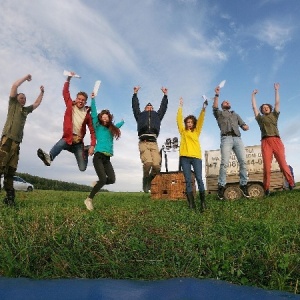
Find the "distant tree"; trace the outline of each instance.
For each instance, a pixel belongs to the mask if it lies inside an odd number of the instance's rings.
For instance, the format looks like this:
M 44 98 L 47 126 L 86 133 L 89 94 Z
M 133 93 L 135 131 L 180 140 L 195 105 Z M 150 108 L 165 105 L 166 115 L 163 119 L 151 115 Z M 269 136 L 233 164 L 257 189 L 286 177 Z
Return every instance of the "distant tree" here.
M 21 177 L 25 180 L 33 184 L 35 189 L 46 190 L 52 190 L 73 191 L 77 191 L 90 192 L 92 188 L 91 186 L 85 185 L 56 180 L 49 179 L 36 176 L 28 174 L 29 173 L 16 173 L 16 175 Z M 108 192 L 108 190 L 100 190 L 103 192 Z

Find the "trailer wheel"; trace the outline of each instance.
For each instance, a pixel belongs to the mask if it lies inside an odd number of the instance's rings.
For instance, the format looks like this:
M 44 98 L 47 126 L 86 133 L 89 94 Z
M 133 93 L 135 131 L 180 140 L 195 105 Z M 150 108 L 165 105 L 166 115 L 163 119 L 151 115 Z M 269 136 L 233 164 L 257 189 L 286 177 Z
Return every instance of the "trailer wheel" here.
M 224 198 L 227 200 L 234 200 L 239 199 L 243 196 L 242 195 L 241 191 L 238 186 L 232 185 L 231 185 L 227 187 L 224 193 Z
M 257 184 L 251 184 L 248 188 L 248 192 L 251 198 L 259 198 L 264 196 L 264 190 L 262 186 L 263 185 Z

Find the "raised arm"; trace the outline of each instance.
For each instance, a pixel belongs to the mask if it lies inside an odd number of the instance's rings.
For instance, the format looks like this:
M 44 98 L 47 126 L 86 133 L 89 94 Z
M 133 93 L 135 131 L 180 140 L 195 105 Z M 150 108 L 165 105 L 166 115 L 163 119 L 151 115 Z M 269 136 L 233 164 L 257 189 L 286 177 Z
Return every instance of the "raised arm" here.
M 207 105 L 207 101 L 204 101 L 203 106 L 202 104 L 202 108 L 199 115 L 196 126 L 196 129 L 199 135 L 201 134 L 199 133 L 201 133 L 204 122 L 205 114 Z
M 257 88 L 256 90 L 255 88 L 252 93 L 251 102 L 252 100 L 252 106 L 255 117 L 257 117 L 258 114 L 259 116 L 259 110 L 257 108 L 256 101 L 256 97 L 255 97 L 258 92 Z
M 97 109 L 95 101 L 95 96 L 93 92 L 91 95 L 91 115 L 94 127 L 96 127 L 96 126 L 98 122 L 98 116 Z
M 176 122 L 177 120 L 177 126 L 180 134 L 185 128 L 183 124 L 183 116 L 182 111 L 183 103 L 183 99 L 181 96 L 179 100 L 179 105 L 177 113 Z
M 279 112 L 280 108 L 280 100 L 279 91 L 280 85 L 279 83 L 275 83 L 274 85 L 275 93 L 275 103 L 274 110 L 277 112 Z
M 40 86 L 40 93 L 37 98 L 33 104 L 33 110 L 35 110 L 41 103 L 43 98 L 44 92 L 44 86 Z
M 133 88 L 134 92 L 132 98 L 132 107 L 134 116 L 137 121 L 138 119 L 138 115 L 141 113 L 140 108 L 139 100 L 137 94 L 140 88 L 140 86 L 136 86 Z
M 218 108 L 218 103 L 220 91 L 220 87 L 218 86 L 217 86 L 214 91 L 215 91 L 215 95 L 213 104 L 213 108 Z
M 65 84 L 64 82 L 63 91 L 63 96 L 66 106 L 68 102 L 68 101 L 72 101 L 70 94 L 69 88 L 71 79 L 73 74 L 74 76 L 75 74 L 75 72 L 70 72 L 71 75 L 69 77 L 68 75 Z
M 159 116 L 160 120 L 162 120 L 166 112 L 168 104 L 168 89 L 166 87 L 162 87 L 161 90 L 162 91 L 164 95 L 162 99 L 160 107 L 157 112 Z
M 11 88 L 10 95 L 10 97 L 15 97 L 18 93 L 18 88 L 23 82 L 27 81 L 31 81 L 32 77 L 29 73 L 28 75 L 24 76 L 24 77 L 19 79 L 15 82 L 13 84 Z

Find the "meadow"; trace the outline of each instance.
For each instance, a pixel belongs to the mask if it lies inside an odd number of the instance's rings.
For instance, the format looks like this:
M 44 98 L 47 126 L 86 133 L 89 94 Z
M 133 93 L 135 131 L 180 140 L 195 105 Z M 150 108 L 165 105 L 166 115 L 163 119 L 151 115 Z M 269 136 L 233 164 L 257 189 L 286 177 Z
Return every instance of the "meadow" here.
M 87 211 L 83 203 L 88 193 L 83 192 L 36 190 L 30 193 L 17 191 L 16 208 L 7 207 L 1 201 L 0 208 L 0 276 L 42 279 L 69 278 L 100 278 L 152 280 L 185 277 L 218 279 L 241 285 L 257 286 L 265 289 L 286 291 L 299 294 L 300 262 L 300 190 L 278 192 L 267 198 L 255 199 L 240 199 L 236 201 L 218 201 L 215 195 L 207 195 L 207 209 L 203 214 L 188 209 L 186 201 L 152 200 L 149 194 L 140 193 L 102 192 L 97 194 L 94 200 L 95 211 Z M 0 196 L 4 198 L 4 191 Z

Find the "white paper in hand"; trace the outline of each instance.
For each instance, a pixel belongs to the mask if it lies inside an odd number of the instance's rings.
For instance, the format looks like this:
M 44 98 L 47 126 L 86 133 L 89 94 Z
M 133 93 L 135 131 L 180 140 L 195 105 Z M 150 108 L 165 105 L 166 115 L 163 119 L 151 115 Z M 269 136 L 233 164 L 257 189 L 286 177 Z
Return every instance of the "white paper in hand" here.
M 205 95 L 202 95 L 202 97 L 204 100 L 205 101 L 209 100 L 208 99 Z
M 202 98 L 204 99 L 204 103 L 207 107 L 208 103 L 208 98 L 204 95 L 202 95 Z
M 93 91 L 95 97 L 96 97 L 101 83 L 100 79 L 99 81 L 98 79 L 95 83 Z
M 70 71 L 64 70 L 63 75 L 66 76 L 71 76 L 75 78 L 82 78 L 80 76 L 76 74 L 72 75 Z
M 222 80 L 218 86 L 221 88 L 223 88 L 226 82 L 226 80 L 223 80 L 223 82 Z

